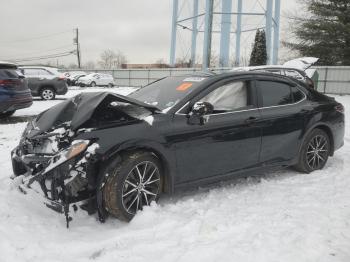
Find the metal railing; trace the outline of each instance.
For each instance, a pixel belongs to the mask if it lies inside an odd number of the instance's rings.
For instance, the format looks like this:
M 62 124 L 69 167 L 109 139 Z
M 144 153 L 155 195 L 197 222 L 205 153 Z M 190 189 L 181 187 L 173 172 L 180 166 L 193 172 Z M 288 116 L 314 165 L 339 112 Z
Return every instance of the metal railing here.
M 195 72 L 203 71 L 199 68 L 166 68 L 162 69 L 121 69 L 105 70 L 101 69 L 91 70 L 83 70 L 88 73 L 96 72 L 112 74 L 114 78 L 116 86 L 126 86 L 137 87 L 144 86 L 160 78 L 168 76 L 188 74 Z M 313 67 L 318 70 L 319 76 L 317 86 L 317 90 L 321 92 L 335 94 L 350 94 L 350 66 L 324 66 L 320 67 Z M 212 71 L 217 73 L 231 70 L 233 68 L 213 68 Z M 65 71 L 76 71 L 74 69 Z

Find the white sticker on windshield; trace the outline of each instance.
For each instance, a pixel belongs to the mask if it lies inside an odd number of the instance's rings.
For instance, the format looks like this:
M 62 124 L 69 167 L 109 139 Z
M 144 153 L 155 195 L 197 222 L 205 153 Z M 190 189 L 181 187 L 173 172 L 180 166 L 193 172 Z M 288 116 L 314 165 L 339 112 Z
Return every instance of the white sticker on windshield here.
M 186 78 L 182 81 L 185 82 L 200 82 L 204 80 L 205 79 L 207 78 L 203 77 L 189 77 L 187 78 Z

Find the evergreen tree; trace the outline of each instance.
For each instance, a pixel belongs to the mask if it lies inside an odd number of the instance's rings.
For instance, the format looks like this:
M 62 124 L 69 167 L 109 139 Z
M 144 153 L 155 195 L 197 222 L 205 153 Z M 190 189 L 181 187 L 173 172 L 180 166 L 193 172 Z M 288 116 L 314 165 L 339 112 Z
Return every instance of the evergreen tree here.
M 266 65 L 267 60 L 266 43 L 266 38 L 265 31 L 263 30 L 257 30 L 255 37 L 254 45 L 251 54 L 250 61 L 249 65 L 252 66 Z
M 305 4 L 309 13 L 311 14 L 310 18 L 297 18 L 293 31 L 297 40 L 295 43 L 287 43 L 287 46 L 295 50 L 298 50 L 302 56 L 311 56 L 320 58 L 319 63 L 321 65 L 350 65 L 350 0 L 312 0 L 310 1 L 305 1 Z

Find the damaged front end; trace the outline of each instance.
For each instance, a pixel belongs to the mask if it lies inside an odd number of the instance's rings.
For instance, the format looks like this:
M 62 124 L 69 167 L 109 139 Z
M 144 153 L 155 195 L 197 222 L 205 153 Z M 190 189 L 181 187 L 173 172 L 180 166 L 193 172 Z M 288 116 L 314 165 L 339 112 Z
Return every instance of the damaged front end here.
M 64 213 L 67 220 L 67 226 L 70 219 L 68 214 L 70 204 L 85 200 L 92 200 L 95 195 L 95 188 L 89 187 L 89 183 L 87 174 L 92 167 L 95 160 L 95 151 L 98 147 L 97 143 L 87 140 L 74 140 L 70 130 L 62 133 L 63 128 L 60 128 L 60 134 L 54 131 L 46 134 L 37 136 L 30 139 L 24 137 L 20 144 L 12 152 L 12 162 L 15 175 L 23 175 L 23 179 L 22 183 L 19 187 L 22 192 L 27 193 L 28 189 L 33 189 L 38 192 L 41 190 L 45 198 L 44 202 L 46 206 L 60 213 Z M 38 185 L 41 187 L 38 191 Z
M 152 113 L 155 108 L 132 99 L 109 93 L 85 93 L 65 101 L 40 114 L 36 119 L 28 123 L 19 144 L 11 153 L 14 175 L 23 177 L 22 183 L 19 187 L 22 192 L 26 193 L 30 189 L 43 194 L 46 206 L 58 212 L 66 214 L 67 228 L 70 220 L 69 213 L 70 204 L 81 202 L 80 207 L 92 214 L 97 208 L 96 191 L 98 180 L 98 162 L 101 158 L 99 151 L 98 136 L 93 135 L 82 138 L 82 134 L 90 133 L 99 128 L 106 128 L 128 122 L 137 120 Z M 105 219 L 99 215 L 100 220 Z M 72 207 L 76 210 L 76 204 Z

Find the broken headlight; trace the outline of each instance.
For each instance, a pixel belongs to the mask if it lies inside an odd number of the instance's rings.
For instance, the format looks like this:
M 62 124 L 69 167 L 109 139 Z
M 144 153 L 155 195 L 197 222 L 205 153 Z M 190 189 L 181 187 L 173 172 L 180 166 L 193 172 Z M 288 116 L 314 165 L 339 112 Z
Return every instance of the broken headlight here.
M 67 160 L 68 160 L 78 155 L 84 151 L 85 151 L 89 144 L 89 141 L 87 140 L 81 140 L 79 141 L 74 141 L 72 145 L 66 152 L 65 156 Z
M 52 170 L 58 166 L 75 157 L 80 154 L 86 150 L 90 142 L 89 140 L 75 140 L 77 141 L 73 141 L 72 145 L 68 148 L 62 151 L 56 155 L 51 159 L 49 164 L 46 168 L 44 172 L 45 173 L 46 173 Z

